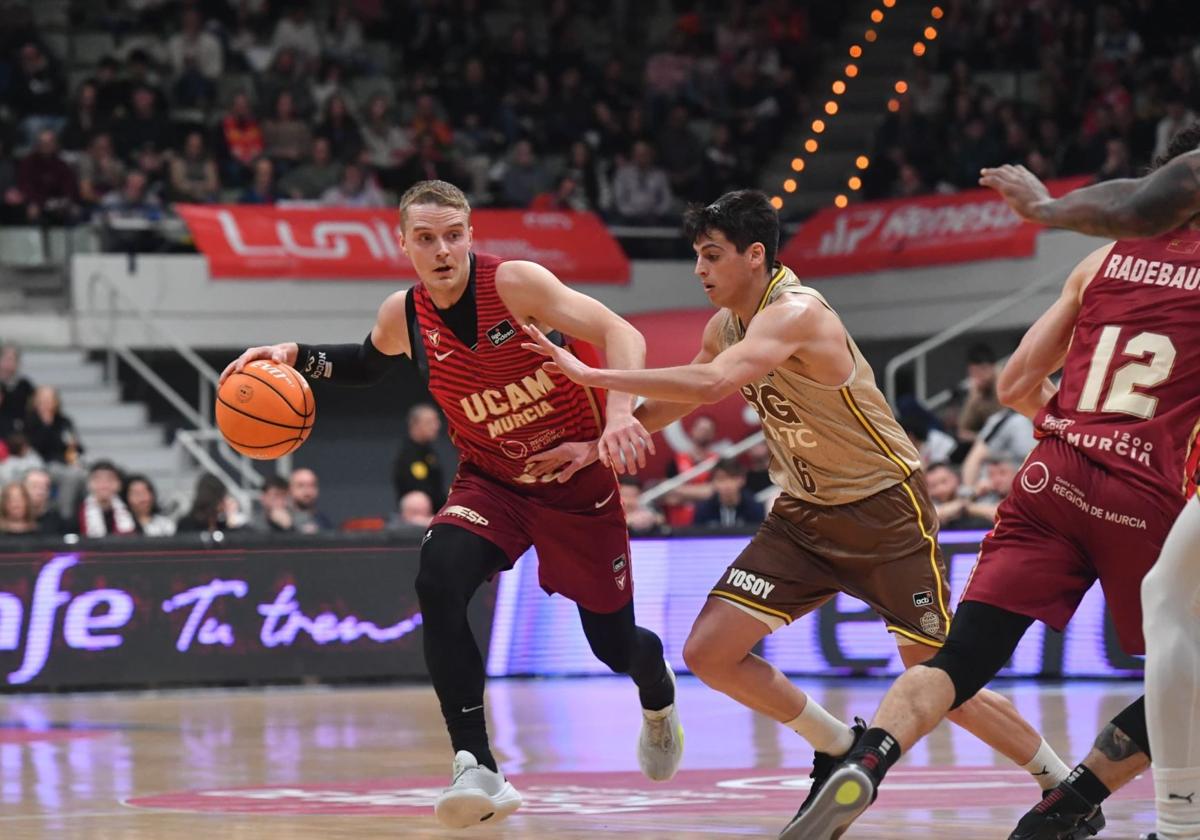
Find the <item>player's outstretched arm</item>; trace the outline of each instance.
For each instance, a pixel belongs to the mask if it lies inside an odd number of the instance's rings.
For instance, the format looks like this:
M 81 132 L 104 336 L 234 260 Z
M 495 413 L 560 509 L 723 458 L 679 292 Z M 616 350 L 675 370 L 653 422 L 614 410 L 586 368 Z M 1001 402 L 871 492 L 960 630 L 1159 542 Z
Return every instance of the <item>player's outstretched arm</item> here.
M 1087 234 L 1117 239 L 1160 235 L 1184 225 L 1200 212 L 1200 150 L 1175 158 L 1147 176 L 1136 179 L 1119 179 L 1076 190 L 1058 199 L 1051 198 L 1043 183 L 1023 166 L 1006 166 L 982 170 L 980 184 L 998 191 L 1018 214 L 1028 220 L 1054 227 L 1067 228 Z
M 225 368 L 220 377 L 221 383 L 234 372 L 239 372 L 248 362 L 264 359 L 294 367 L 304 376 L 313 380 L 328 380 L 337 384 L 364 386 L 373 384 L 381 379 L 401 355 L 409 355 L 410 349 L 405 312 L 406 290 L 390 295 L 380 307 L 374 327 L 362 344 L 303 345 L 291 342 L 249 348 Z
M 566 481 L 579 470 L 598 460 L 598 441 L 584 442 L 566 442 L 537 454 L 529 458 L 526 472 L 536 477 L 557 473 L 557 479 L 560 483 Z M 645 400 L 634 410 L 634 416 L 649 433 L 657 432 L 693 411 L 700 403 L 685 403 L 660 400 Z M 709 362 L 719 354 L 720 348 L 717 338 L 721 314 L 717 313 L 711 318 L 704 331 L 701 347 L 691 364 L 701 364 Z M 635 475 L 637 471 L 635 463 L 628 472 Z
M 803 301 L 771 306 L 753 318 L 744 338 L 712 360 L 704 363 L 645 370 L 594 369 L 549 342 L 535 327 L 527 326 L 525 331 L 531 340 L 525 346 L 548 357 L 547 368 L 559 370 L 570 379 L 583 384 L 637 394 L 653 399 L 692 404 L 717 402 L 750 382 L 762 377 L 801 349 L 814 333 L 813 322 L 821 317 L 814 302 Z
M 645 362 L 645 339 L 631 324 L 599 302 L 566 286 L 551 272 L 539 264 L 526 261 L 507 261 L 497 269 L 496 280 L 497 289 L 507 307 L 523 321 L 533 321 L 602 348 L 608 363 L 619 367 L 642 368 Z M 654 451 L 651 436 L 633 416 L 633 396 L 618 389 L 610 389 L 607 402 L 605 429 L 598 443 L 599 457 L 604 464 L 622 472 L 645 466 L 645 453 Z
M 1086 286 L 1099 270 L 1113 246 L 1109 244 L 1095 251 L 1078 264 L 1070 274 L 1058 299 L 1030 328 L 1000 374 L 997 384 L 997 393 L 1001 403 L 1032 419 L 1058 390 L 1047 378 L 1062 367 L 1068 350 Z

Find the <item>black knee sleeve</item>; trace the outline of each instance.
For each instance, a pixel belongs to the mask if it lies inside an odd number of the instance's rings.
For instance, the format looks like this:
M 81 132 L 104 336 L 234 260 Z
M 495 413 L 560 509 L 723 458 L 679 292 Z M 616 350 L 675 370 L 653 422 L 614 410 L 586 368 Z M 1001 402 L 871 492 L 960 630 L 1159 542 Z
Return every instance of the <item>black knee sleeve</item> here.
M 631 602 L 617 612 L 608 614 L 595 613 L 579 607 L 581 624 L 590 647 L 597 659 L 603 663 L 615 673 L 625 674 L 629 673 L 634 664 L 635 652 L 638 644 L 637 629 L 633 616 L 633 607 Z
M 453 525 L 437 524 L 432 527 L 421 548 L 419 571 L 416 578 L 415 587 L 425 623 L 432 617 L 435 621 L 447 613 L 465 610 L 466 606 L 481 583 L 507 564 L 507 558 L 498 546 L 471 532 Z
M 1143 695 L 1124 709 L 1113 718 L 1112 724 L 1122 731 L 1146 756 L 1150 757 L 1151 753 L 1145 707 L 1145 696 Z
M 635 625 L 633 602 L 631 602 L 617 612 L 606 614 L 594 613 L 580 607 L 579 613 L 585 635 L 595 656 L 614 672 L 629 675 L 638 687 L 642 708 L 654 710 L 662 709 L 674 701 L 674 686 L 663 657 L 663 646 L 660 638 L 650 630 Z
M 978 602 L 963 602 L 954 617 L 945 645 L 924 665 L 942 670 L 948 675 L 954 685 L 955 697 L 952 709 L 956 709 L 984 688 L 1007 663 L 1021 638 L 1032 622 L 1030 618 Z

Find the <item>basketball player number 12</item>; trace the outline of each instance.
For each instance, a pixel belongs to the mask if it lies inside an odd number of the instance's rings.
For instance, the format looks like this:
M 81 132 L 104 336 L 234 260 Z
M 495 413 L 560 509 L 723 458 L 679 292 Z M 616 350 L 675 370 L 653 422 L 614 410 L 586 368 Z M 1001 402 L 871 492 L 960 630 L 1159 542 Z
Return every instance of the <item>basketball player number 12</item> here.
M 1146 419 L 1153 417 L 1158 403 L 1158 398 L 1134 391 L 1135 387 L 1151 387 L 1162 383 L 1169 377 L 1176 355 L 1176 349 L 1168 336 L 1150 332 L 1142 332 L 1129 339 L 1121 354 L 1140 359 L 1150 355 L 1150 362 L 1129 362 L 1115 372 L 1102 411 L 1107 412 L 1118 412 Z M 1112 363 L 1122 328 L 1115 325 L 1108 325 L 1102 329 L 1079 401 L 1078 409 L 1083 412 L 1096 412 L 1106 377 Z

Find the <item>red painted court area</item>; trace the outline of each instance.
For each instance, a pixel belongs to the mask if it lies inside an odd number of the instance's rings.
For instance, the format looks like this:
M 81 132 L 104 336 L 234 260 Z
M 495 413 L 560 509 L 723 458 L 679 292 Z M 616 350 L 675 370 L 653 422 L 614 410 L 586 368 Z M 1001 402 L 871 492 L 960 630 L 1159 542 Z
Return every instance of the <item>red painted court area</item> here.
M 434 818 L 432 803 L 449 778 L 450 754 L 436 697 L 428 687 L 326 688 L 8 696 L 0 704 L 0 837 L 4 840 L 160 840 L 183 837 L 289 840 L 448 840 L 461 836 L 497 840 L 585 840 L 617 836 L 625 840 L 712 840 L 716 838 L 775 837 L 808 793 L 811 749 L 793 732 L 687 677 L 679 680 L 679 702 L 687 735 L 683 770 L 669 783 L 650 783 L 637 771 L 636 746 L 640 716 L 634 687 L 620 679 L 494 680 L 488 689 L 488 715 L 497 756 L 526 801 L 507 821 L 462 833 L 445 830 Z M 960 728 L 944 725 L 911 750 L 890 773 L 878 801 L 845 840 L 1003 840 L 1040 795 L 1035 781 Z M 1000 688 L 1070 764 L 1086 754 L 1100 728 L 1141 692 L 1138 683 L 1006 684 Z M 1154 829 L 1151 781 L 1147 774 L 1104 805 L 1109 825 L 1099 839 L 1128 840 Z M 843 720 L 873 713 L 887 681 L 806 681 L 803 687 Z
M 522 815 L 588 815 L 680 812 L 688 814 L 785 813 L 803 800 L 810 783 L 807 771 L 764 772 L 732 770 L 681 771 L 671 782 L 651 785 L 638 773 L 532 773 L 510 777 L 525 798 Z M 214 813 L 426 817 L 445 782 L 441 777 L 379 779 L 337 783 L 190 791 L 132 798 L 126 804 L 139 808 Z M 899 768 L 890 773 L 873 810 L 1021 806 L 1030 803 L 1032 790 L 1028 774 L 1018 771 L 952 767 Z M 1118 794 L 1121 799 L 1145 799 L 1154 796 L 1149 778 L 1143 776 Z

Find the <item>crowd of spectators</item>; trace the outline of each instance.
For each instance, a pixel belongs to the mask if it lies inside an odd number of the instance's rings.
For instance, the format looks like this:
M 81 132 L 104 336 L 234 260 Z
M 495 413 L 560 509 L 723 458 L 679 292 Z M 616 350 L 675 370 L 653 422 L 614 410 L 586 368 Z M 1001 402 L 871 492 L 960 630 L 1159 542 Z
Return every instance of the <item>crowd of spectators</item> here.
M 662 222 L 684 201 L 705 198 L 754 181 L 781 129 L 805 109 L 803 91 L 815 65 L 813 42 L 835 31 L 844 11 L 836 4 L 750 0 L 725 5 L 697 0 L 672 4 L 678 14 L 665 34 L 648 42 L 642 18 L 620 4 L 550 0 L 489 26 L 488 4 L 465 0 L 394 4 L 362 0 L 112 0 L 98 4 L 78 25 L 113 34 L 115 48 L 69 89 L 67 66 L 15 6 L 0 49 L 0 158 L 21 152 L 0 169 L 1 221 L 70 223 L 98 213 L 156 221 L 174 201 L 268 203 L 299 201 L 358 207 L 381 206 L 415 180 L 436 177 L 462 183 L 476 205 L 587 209 L 624 223 Z
M 335 525 L 319 508 L 319 481 L 313 469 L 295 469 L 288 479 L 268 478 L 256 505 L 245 511 L 221 480 L 207 473 L 199 476 L 189 503 L 181 509 L 168 511 L 172 504 L 161 504 L 156 487 L 148 476 L 127 471 L 113 461 L 88 454 L 71 417 L 63 412 L 56 388 L 33 383 L 21 370 L 21 348 L 11 343 L 0 344 L 0 536 L 76 536 L 92 538 L 131 535 L 163 537 L 179 533 L 247 530 L 263 532 L 321 533 L 333 530 Z
M 1190 0 L 1112 0 L 1096 3 L 1073 0 L 947 0 L 936 43 L 937 66 L 930 68 L 925 60 L 914 60 L 906 94 L 899 97 L 877 134 L 871 166 L 864 180 L 865 198 L 899 197 L 974 187 L 981 167 L 1020 161 L 1043 179 L 1088 174 L 1105 180 L 1136 175 L 1166 150 L 1169 138 L 1200 115 L 1200 48 L 1196 47 L 1200 18 Z
M 909 395 L 901 397 L 897 407 L 901 423 L 918 451 L 927 476 L 930 495 L 936 506 L 942 528 L 990 528 L 999 504 L 1010 492 L 1013 478 L 1036 443 L 1033 424 L 1028 418 L 999 404 L 996 388 L 999 369 L 995 353 L 988 344 L 974 344 L 966 350 L 965 378 L 943 410 L 937 413 L 927 410 Z

